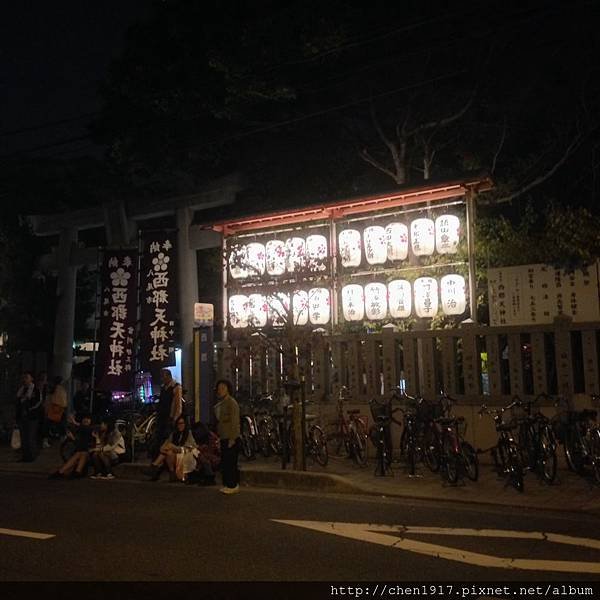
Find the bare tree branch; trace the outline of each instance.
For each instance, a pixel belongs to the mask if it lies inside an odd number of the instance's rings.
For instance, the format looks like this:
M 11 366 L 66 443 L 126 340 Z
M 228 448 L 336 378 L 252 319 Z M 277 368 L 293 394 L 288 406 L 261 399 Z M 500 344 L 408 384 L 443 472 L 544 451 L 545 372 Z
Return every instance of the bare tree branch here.
M 370 154 L 366 148 L 359 151 L 359 155 L 368 163 L 387 175 L 393 178 L 397 183 L 398 181 L 397 174 L 390 170 L 385 165 L 374 158 Z
M 513 200 L 541 184 L 553 176 L 556 171 L 572 156 L 582 143 L 585 137 L 580 133 L 579 132 L 571 142 L 557 162 L 547 171 L 543 174 L 537 177 L 528 184 L 508 195 L 492 201 L 495 204 L 505 203 Z
M 494 174 L 498 158 L 502 150 L 505 141 L 507 129 L 507 120 L 505 116 L 503 127 L 501 139 L 499 143 L 498 147 L 495 153 L 492 164 L 490 174 Z
M 438 129 L 446 126 L 459 119 L 468 111 L 474 100 L 478 86 L 475 86 L 469 98 L 462 108 L 455 113 L 447 117 L 426 123 L 420 125 L 408 133 L 407 136 L 412 136 L 429 129 Z

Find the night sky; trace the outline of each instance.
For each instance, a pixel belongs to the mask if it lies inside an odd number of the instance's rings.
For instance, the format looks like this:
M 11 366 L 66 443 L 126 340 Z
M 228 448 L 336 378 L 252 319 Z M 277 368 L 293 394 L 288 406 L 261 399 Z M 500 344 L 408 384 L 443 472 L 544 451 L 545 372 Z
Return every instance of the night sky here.
M 0 114 L 0 157 L 12 156 L 42 146 L 52 146 L 28 153 L 35 156 L 65 158 L 96 151 L 88 139 L 61 145 L 62 141 L 86 135 L 89 116 L 100 109 L 99 85 L 106 73 L 110 62 L 121 50 L 126 29 L 137 19 L 145 15 L 150 3 L 146 0 L 103 0 L 99 2 L 26 0 L 3 6 L 0 40 L 0 94 L 2 110 Z

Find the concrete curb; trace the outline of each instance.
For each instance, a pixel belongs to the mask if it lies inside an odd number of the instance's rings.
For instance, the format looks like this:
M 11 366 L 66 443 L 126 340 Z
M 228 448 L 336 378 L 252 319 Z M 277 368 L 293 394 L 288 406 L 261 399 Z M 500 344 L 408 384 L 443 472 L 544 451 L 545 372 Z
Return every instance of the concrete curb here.
M 342 475 L 286 470 L 263 469 L 241 466 L 241 484 L 251 487 L 303 491 L 320 493 L 349 494 L 434 502 L 463 503 L 470 506 L 483 506 L 501 508 L 514 508 L 555 512 L 600 515 L 600 510 L 593 508 L 573 508 L 555 507 L 541 504 L 532 506 L 519 503 L 517 497 L 515 504 L 509 505 L 505 503 L 480 498 L 474 499 L 467 497 L 460 498 L 423 494 L 393 490 L 376 490 L 359 484 L 355 484 Z M 115 467 L 115 474 L 119 479 L 143 481 L 147 480 L 141 471 L 150 465 L 147 463 L 123 463 Z M 26 470 L 18 463 L 0 464 L 0 472 L 47 476 L 49 471 L 36 468 Z

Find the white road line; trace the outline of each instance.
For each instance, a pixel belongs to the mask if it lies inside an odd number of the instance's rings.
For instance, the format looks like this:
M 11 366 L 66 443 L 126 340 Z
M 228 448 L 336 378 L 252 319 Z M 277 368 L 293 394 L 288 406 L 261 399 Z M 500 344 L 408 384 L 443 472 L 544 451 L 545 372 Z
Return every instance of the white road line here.
M 6 535 L 10 536 L 23 537 L 35 539 L 44 540 L 56 537 L 54 534 L 49 534 L 33 532 L 20 530 L 8 529 L 0 528 L 0 535 Z
M 600 573 L 600 562 L 587 562 L 516 558 L 491 555 L 403 538 L 405 534 L 424 534 L 472 537 L 533 539 L 553 543 L 565 544 L 595 549 L 600 549 L 600 540 L 549 533 L 513 531 L 507 530 L 424 527 L 394 526 L 375 524 L 366 524 L 331 522 L 284 520 L 273 520 L 280 523 L 376 544 L 438 558 L 490 568 L 579 573 Z

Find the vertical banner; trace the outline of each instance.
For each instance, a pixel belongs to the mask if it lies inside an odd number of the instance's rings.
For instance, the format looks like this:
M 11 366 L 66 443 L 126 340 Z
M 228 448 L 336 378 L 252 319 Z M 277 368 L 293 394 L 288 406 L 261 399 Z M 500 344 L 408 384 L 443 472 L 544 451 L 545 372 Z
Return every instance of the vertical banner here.
M 162 368 L 175 365 L 175 320 L 177 311 L 176 258 L 173 236 L 167 231 L 143 232 L 143 250 L 141 266 L 141 326 L 140 361 L 142 369 L 155 373 Z
M 97 363 L 97 381 L 100 388 L 109 391 L 128 391 L 132 386 L 133 360 L 137 302 L 137 252 L 133 250 L 106 250 L 101 267 L 102 292 L 101 301 L 101 317 L 99 347 L 99 355 Z

